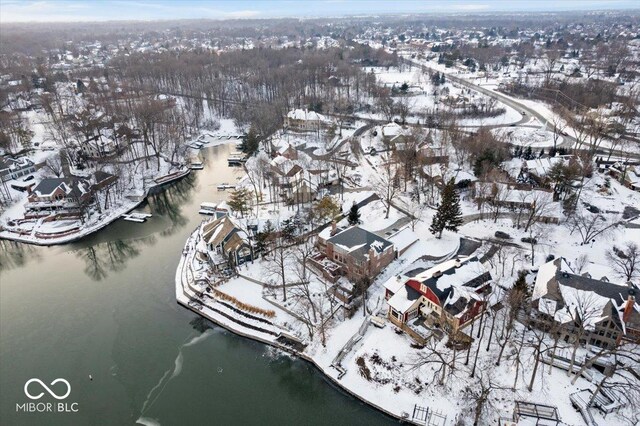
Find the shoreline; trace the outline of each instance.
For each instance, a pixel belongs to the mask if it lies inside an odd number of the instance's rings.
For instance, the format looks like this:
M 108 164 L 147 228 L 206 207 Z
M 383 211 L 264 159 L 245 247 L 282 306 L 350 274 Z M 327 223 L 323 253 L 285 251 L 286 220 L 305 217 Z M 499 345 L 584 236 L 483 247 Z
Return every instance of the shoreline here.
M 402 413 L 394 413 L 367 399 L 348 387 L 338 379 L 339 371 L 336 369 L 336 378 L 329 372 L 332 366 L 324 367 L 312 356 L 284 345 L 273 339 L 268 339 L 244 327 L 234 321 L 225 321 L 221 315 L 210 314 L 204 310 L 210 310 L 199 298 L 189 295 L 194 292 L 189 289 L 189 279 L 185 269 L 185 262 L 193 252 L 187 250 L 198 228 L 188 237 L 176 269 L 175 282 L 176 300 L 179 305 L 208 320 L 230 332 L 240 337 L 249 339 L 281 350 L 299 359 L 309 363 L 320 372 L 325 380 L 336 386 L 342 391 L 384 414 L 403 423 L 418 425 L 408 417 L 404 417 Z M 190 305 L 191 301 L 203 305 L 199 308 Z M 187 285 L 183 285 L 186 279 Z
M 81 230 L 80 232 L 56 238 L 49 238 L 51 239 L 33 237 L 29 236 L 25 237 L 19 234 L 6 230 L 0 231 L 0 239 L 39 246 L 49 246 L 66 244 L 75 242 L 105 228 L 107 226 L 119 219 L 123 215 L 135 209 L 146 201 L 152 191 L 175 182 L 185 177 L 190 174 L 191 170 L 187 168 L 175 176 L 168 180 L 154 185 L 146 189 L 144 194 L 139 201 L 133 202 L 133 205 L 128 205 L 121 209 L 116 211 L 102 221 L 90 227 Z

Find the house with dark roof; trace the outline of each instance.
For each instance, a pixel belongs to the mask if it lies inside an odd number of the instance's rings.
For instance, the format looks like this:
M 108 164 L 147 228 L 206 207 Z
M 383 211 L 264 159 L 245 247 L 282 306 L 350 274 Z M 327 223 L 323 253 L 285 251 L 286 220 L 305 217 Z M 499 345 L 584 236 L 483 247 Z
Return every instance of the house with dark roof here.
M 28 201 L 25 205 L 25 218 L 45 216 L 53 213 L 64 216 L 72 216 L 80 214 L 85 206 L 92 201 L 94 193 L 90 184 L 86 180 L 77 178 L 45 178 L 38 183 L 34 188 L 30 190 L 28 197 Z
M 532 295 L 533 312 L 532 319 L 537 326 L 548 329 L 553 324 L 564 341 L 580 339 L 581 343 L 604 348 L 610 348 L 619 344 L 623 339 L 640 342 L 640 305 L 635 298 L 640 290 L 630 282 L 626 284 L 617 284 L 610 282 L 606 277 L 599 280 L 592 278 L 587 274 L 581 275 L 575 274 L 566 260 L 561 257 L 548 262 L 539 268 Z
M 492 276 L 477 257 L 460 256 L 427 269 L 421 268 L 390 278 L 384 285 L 386 290 L 385 295 L 388 306 L 388 316 L 391 321 L 413 336 L 410 330 L 410 323 L 414 325 L 438 325 L 447 330 L 456 331 L 471 323 L 476 317 L 484 311 L 487 304 L 486 297 L 490 292 Z
M 390 263 L 396 258 L 396 251 L 393 243 L 375 234 L 357 226 L 352 226 L 336 233 L 324 242 L 324 256 L 339 266 L 339 274 L 347 277 L 354 282 L 364 279 L 372 280 Z
M 226 215 L 203 224 L 200 231 L 202 246 L 199 250 L 208 257 L 209 261 L 214 268 L 219 269 L 228 266 L 233 267 L 254 259 L 254 251 L 248 235 L 232 217 Z
M 0 178 L 2 182 L 5 182 L 13 179 L 17 179 L 35 172 L 36 170 L 35 164 L 29 158 L 14 158 L 6 156 L 0 157 Z

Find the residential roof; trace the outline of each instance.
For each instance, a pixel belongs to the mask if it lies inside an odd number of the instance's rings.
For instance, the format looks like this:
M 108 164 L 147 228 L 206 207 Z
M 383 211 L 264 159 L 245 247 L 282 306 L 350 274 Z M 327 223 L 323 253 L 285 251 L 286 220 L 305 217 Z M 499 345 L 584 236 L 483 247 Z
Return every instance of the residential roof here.
M 397 311 L 401 313 L 405 313 L 413 306 L 414 306 L 421 296 L 419 292 L 408 286 L 403 286 L 388 300 L 388 304 Z
M 367 260 L 369 249 L 373 248 L 377 253 L 381 253 L 393 244 L 389 241 L 375 234 L 357 226 L 352 226 L 326 240 L 335 246 L 339 247 L 346 251 L 357 260 Z
M 207 223 L 202 226 L 202 237 L 206 243 L 215 246 L 225 243 L 225 248 L 231 250 L 240 246 L 242 242 L 246 241 L 248 237 L 244 231 L 237 225 L 231 217 L 227 216 L 223 216 L 219 218 Z M 232 238 L 235 234 L 237 237 Z
M 622 329 L 624 328 L 620 319 L 621 313 L 630 295 L 638 294 L 638 289 L 629 285 L 621 285 L 572 273 L 569 265 L 564 258 L 560 257 L 549 262 L 540 267 L 533 289 L 532 300 L 538 300 L 538 310 L 554 317 L 556 321 L 563 323 L 573 321 L 576 316 L 581 316 L 585 326 L 590 328 L 603 319 L 610 318 Z M 635 312 L 640 312 L 640 306 L 636 300 L 633 308 Z M 549 299 L 560 303 L 548 303 Z
M 388 280 L 384 285 L 394 295 L 388 300 L 389 305 L 401 312 L 406 312 L 413 304 L 413 300 L 421 295 L 427 295 L 427 291 L 422 291 L 422 285 L 426 286 L 438 299 L 442 307 L 451 315 L 457 316 L 464 312 L 476 301 L 482 299 L 478 292 L 491 278 L 489 273 L 476 257 L 461 257 L 449 260 L 426 270 L 419 268 L 417 273 L 410 278 L 406 276 L 399 276 Z
M 14 169 L 22 167 L 26 167 L 34 165 L 33 161 L 27 158 L 23 157 L 18 158 L 14 158 L 6 156 L 2 156 L 4 157 L 0 157 L 0 169 L 10 168 Z
M 67 196 L 72 196 L 78 198 L 90 191 L 89 184 L 83 180 L 72 178 L 45 178 L 39 182 L 37 186 L 33 189 L 33 193 L 40 197 L 46 197 L 51 195 L 60 186 Z
M 291 119 L 309 121 L 326 121 L 326 117 L 314 111 L 309 111 L 305 109 L 297 109 L 290 111 L 286 116 Z

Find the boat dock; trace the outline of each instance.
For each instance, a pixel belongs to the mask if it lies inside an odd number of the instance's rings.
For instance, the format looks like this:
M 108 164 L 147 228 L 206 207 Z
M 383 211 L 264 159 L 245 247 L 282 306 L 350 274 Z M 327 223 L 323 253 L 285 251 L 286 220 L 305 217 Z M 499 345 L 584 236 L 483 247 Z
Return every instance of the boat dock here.
M 152 214 L 146 213 L 134 212 L 132 213 L 128 213 L 124 214 L 120 217 L 124 219 L 124 220 L 139 223 L 145 223 L 148 218 L 152 217 Z
M 237 186 L 233 185 L 227 183 L 223 183 L 218 185 L 217 186 L 218 191 L 223 191 L 227 189 L 235 189 L 236 187 Z
M 216 213 L 217 206 L 215 203 L 209 202 L 202 202 L 200 206 L 199 214 L 208 215 L 215 215 Z
M 230 166 L 239 166 L 243 164 L 247 161 L 247 157 L 237 156 L 231 156 L 227 158 L 228 164 Z

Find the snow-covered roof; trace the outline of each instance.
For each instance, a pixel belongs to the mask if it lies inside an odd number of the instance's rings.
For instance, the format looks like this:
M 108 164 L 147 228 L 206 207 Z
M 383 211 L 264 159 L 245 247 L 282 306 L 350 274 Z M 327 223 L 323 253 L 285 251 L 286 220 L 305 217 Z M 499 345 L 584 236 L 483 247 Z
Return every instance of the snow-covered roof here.
M 545 176 L 554 165 L 563 162 L 567 159 L 563 156 L 554 156 L 556 157 L 541 158 L 530 160 L 525 161 L 525 165 L 529 173 L 533 174 L 537 176 L 541 177 Z
M 366 260 L 370 249 L 374 249 L 377 253 L 381 253 L 389 247 L 394 247 L 391 242 L 375 234 L 357 226 L 352 226 L 336 234 L 327 240 L 336 247 L 348 253 L 356 259 L 361 261 Z
M 287 115 L 288 118 L 296 120 L 309 121 L 327 121 L 327 118 L 325 116 L 314 111 L 309 111 L 305 109 L 297 109 L 290 111 Z
M 405 249 L 410 246 L 419 239 L 415 232 L 414 232 L 409 228 L 404 228 L 398 232 L 393 235 L 389 237 L 389 241 L 391 241 L 395 246 L 397 250 L 401 252 Z
M 419 303 L 421 298 L 421 294 L 410 287 L 403 285 L 387 302 L 392 308 L 401 313 L 404 313 L 408 311 Z
M 405 286 L 405 283 L 407 279 L 407 277 L 403 275 L 398 275 L 390 278 L 382 285 L 392 293 L 396 293 Z
M 623 328 L 619 313 L 628 301 L 629 296 L 639 289 L 626 285 L 621 285 L 600 280 L 593 279 L 588 276 L 574 274 L 564 258 L 558 258 L 546 263 L 540 267 L 535 283 L 532 295 L 532 301 L 538 300 L 538 310 L 554 317 L 556 321 L 563 323 L 574 321 L 578 316 L 582 320 L 585 328 L 591 328 L 602 319 L 610 317 Z M 640 310 L 637 303 L 633 301 L 636 312 Z
M 404 133 L 404 132 L 402 128 L 399 124 L 395 123 L 390 123 L 382 127 L 382 135 L 386 137 L 391 137 L 400 135 Z
M 404 312 L 412 306 L 416 297 L 425 296 L 429 290 L 436 296 L 445 310 L 455 316 L 461 316 L 471 304 L 482 298 L 478 291 L 492 278 L 485 268 L 476 257 L 461 256 L 444 262 L 426 270 L 419 272 L 411 278 L 405 276 L 395 277 L 384 283 L 384 287 L 394 294 L 388 301 L 389 305 L 400 312 Z

